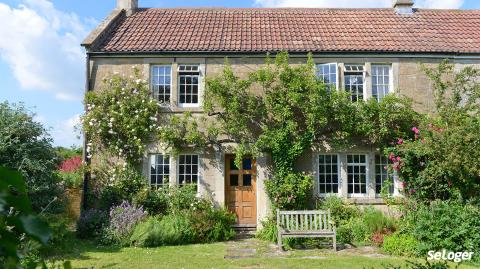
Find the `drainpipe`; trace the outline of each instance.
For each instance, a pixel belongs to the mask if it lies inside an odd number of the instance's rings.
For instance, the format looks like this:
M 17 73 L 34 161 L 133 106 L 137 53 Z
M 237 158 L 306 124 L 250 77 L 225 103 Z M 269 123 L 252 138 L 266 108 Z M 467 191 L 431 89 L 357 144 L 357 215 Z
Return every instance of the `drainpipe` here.
M 91 175 L 90 171 L 86 170 L 84 171 L 83 180 L 83 189 L 82 200 L 81 205 L 82 203 L 81 211 L 87 210 L 88 208 L 87 203 L 87 199 L 88 187 L 91 176 Z M 87 48 L 86 53 L 86 60 L 85 93 L 86 93 L 91 90 L 90 89 L 90 55 Z M 83 159 L 84 163 L 88 166 L 89 165 L 91 161 L 88 157 L 87 151 L 87 147 L 88 139 L 86 134 L 84 132 L 83 145 Z M 84 105 L 84 112 L 86 112 L 86 102 Z

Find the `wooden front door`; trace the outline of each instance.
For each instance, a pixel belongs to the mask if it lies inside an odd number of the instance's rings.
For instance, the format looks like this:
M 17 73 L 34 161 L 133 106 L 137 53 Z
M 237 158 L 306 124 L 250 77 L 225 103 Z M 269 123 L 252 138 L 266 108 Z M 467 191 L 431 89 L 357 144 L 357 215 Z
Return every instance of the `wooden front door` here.
M 225 195 L 227 208 L 237 216 L 237 226 L 256 226 L 256 168 L 255 159 L 248 157 L 244 158 L 240 167 L 236 166 L 234 161 L 235 157 L 234 155 L 226 155 L 225 162 L 226 173 L 225 174 Z

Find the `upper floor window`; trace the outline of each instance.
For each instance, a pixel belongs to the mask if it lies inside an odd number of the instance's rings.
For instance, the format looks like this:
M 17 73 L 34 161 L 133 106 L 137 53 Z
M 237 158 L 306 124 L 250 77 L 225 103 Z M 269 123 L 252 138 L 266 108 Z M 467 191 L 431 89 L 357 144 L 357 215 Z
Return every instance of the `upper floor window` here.
M 334 154 L 323 154 L 319 156 L 318 178 L 319 188 L 319 194 L 332 193 L 338 193 L 339 179 L 339 175 L 338 156 Z
M 178 65 L 179 89 L 179 105 L 185 107 L 193 107 L 198 106 L 199 102 L 199 86 L 200 70 L 199 65 Z
M 169 103 L 171 98 L 171 65 L 156 65 L 152 66 L 151 73 L 151 84 L 153 95 L 153 97 L 161 103 Z
M 170 159 L 169 155 L 157 154 L 150 156 L 150 184 L 152 188 L 158 188 L 168 184 L 170 171 Z
M 389 65 L 380 65 L 374 64 L 376 65 L 372 65 L 372 96 L 378 100 L 379 101 L 386 95 L 390 92 L 391 83 L 390 78 L 391 80 L 390 74 L 391 66 Z
M 187 184 L 197 184 L 198 182 L 199 160 L 199 155 L 185 154 L 183 155 L 179 155 L 179 170 L 178 174 L 179 178 L 179 183 L 180 185 Z
M 332 86 L 336 88 L 338 87 L 337 80 L 337 64 L 335 63 L 326 63 L 324 64 L 317 64 L 316 67 L 316 74 L 319 79 L 323 81 L 326 85 L 327 89 L 330 89 Z
M 364 65 L 354 64 L 346 64 L 344 68 L 345 87 L 345 91 L 351 94 L 350 95 L 351 101 L 355 102 L 359 100 L 363 100 L 364 96 Z

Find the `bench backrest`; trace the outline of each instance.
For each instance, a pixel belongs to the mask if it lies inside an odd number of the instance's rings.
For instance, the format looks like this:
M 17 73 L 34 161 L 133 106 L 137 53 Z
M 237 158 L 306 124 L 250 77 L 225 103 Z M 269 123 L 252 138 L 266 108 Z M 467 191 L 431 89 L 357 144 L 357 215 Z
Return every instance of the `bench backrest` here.
M 333 226 L 331 223 L 331 218 L 330 209 L 325 211 L 321 210 L 297 211 L 283 211 L 277 209 L 277 226 L 282 228 L 287 231 L 333 231 Z

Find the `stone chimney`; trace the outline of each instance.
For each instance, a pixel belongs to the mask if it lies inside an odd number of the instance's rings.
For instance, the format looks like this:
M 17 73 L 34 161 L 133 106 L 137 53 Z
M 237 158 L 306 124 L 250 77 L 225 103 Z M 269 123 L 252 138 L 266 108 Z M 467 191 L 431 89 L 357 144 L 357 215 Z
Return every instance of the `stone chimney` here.
M 127 16 L 129 16 L 133 14 L 138 8 L 138 0 L 117 0 L 117 5 L 116 9 L 122 10 L 122 9 L 126 11 Z
M 394 8 L 396 13 L 398 14 L 407 15 L 413 14 L 414 11 L 413 8 L 414 3 L 413 0 L 394 0 L 393 8 Z

